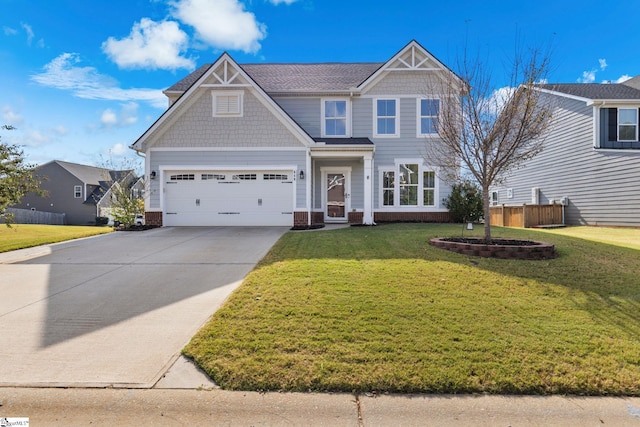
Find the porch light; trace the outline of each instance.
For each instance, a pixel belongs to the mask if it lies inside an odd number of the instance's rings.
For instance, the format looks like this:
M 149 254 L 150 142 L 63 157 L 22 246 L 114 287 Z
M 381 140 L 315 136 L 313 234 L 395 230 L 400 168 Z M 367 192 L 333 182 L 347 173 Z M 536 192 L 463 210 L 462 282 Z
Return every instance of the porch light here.
M 305 175 L 303 170 L 300 170 L 299 177 L 302 180 L 304 180 Z
M 151 180 L 155 179 L 156 175 L 156 171 L 151 171 L 150 175 L 150 179 L 153 179 Z

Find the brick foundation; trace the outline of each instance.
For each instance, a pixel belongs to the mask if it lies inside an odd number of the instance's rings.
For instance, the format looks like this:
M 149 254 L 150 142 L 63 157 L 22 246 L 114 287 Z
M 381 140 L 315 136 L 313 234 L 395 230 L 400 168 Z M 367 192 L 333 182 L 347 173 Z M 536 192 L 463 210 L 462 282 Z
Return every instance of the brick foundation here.
M 441 223 L 449 223 L 453 221 L 449 212 L 374 212 L 374 222 L 378 223 L 391 222 L 418 222 Z
M 145 223 L 146 225 L 157 226 L 162 226 L 162 212 L 153 211 L 151 212 L 147 211 L 146 213 L 145 211 Z
M 306 212 L 297 211 L 295 212 L 294 213 L 294 221 L 293 228 L 296 229 L 303 229 L 308 227 L 308 213 Z
M 348 220 L 349 224 L 362 224 L 363 222 L 363 212 L 349 212 L 348 215 Z
M 324 223 L 324 212 L 312 212 L 311 215 L 311 221 L 312 225 L 323 225 Z

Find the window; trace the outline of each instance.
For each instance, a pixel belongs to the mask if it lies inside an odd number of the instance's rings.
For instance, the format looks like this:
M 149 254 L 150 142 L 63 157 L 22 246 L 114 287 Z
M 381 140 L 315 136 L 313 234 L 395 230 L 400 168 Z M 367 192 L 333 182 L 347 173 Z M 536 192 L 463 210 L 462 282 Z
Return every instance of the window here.
M 82 186 L 80 185 L 75 185 L 74 188 L 74 198 L 82 198 Z
M 286 174 L 263 174 L 263 180 L 272 180 L 287 181 L 288 179 L 288 175 Z
M 497 206 L 498 204 L 498 192 L 496 191 L 492 191 L 491 194 L 491 205 L 493 206 Z
M 381 185 L 379 206 L 387 208 L 392 207 L 401 208 L 438 207 L 437 199 L 438 201 L 436 174 L 435 169 L 422 164 L 415 160 L 415 163 L 405 162 L 399 160 L 395 167 L 380 168 L 380 179 Z
M 399 136 L 398 123 L 398 99 L 377 99 L 375 102 L 375 127 L 374 136 L 383 137 L 395 137 Z
M 225 180 L 226 178 L 227 177 L 223 174 L 201 174 L 201 180 Z
M 399 167 L 399 174 L 400 206 L 418 206 L 418 182 L 419 178 L 418 171 L 418 164 L 401 164 Z
M 233 175 L 232 178 L 234 180 L 255 180 L 257 179 L 257 175 L 255 174 L 236 174 L 238 175 Z
M 419 136 L 429 135 L 437 133 L 438 120 L 440 105 L 440 100 L 436 99 L 419 99 Z
M 176 181 L 193 180 L 195 179 L 195 175 L 193 174 L 177 174 L 175 175 L 171 175 L 170 178 L 171 181 Z
M 348 136 L 348 127 L 347 123 L 348 113 L 347 108 L 348 108 L 346 100 L 324 100 L 322 105 L 323 109 L 323 136 L 340 136 L 344 137 Z
M 638 125 L 638 109 L 620 108 L 618 111 L 618 141 L 637 141 L 638 139 L 637 131 Z
M 243 115 L 243 94 L 241 91 L 229 92 L 222 92 L 212 91 L 213 103 L 213 117 L 238 117 Z
M 382 206 L 393 206 L 394 204 L 395 175 L 395 171 L 383 171 L 383 197 Z
M 423 171 L 423 206 L 435 206 L 435 171 Z

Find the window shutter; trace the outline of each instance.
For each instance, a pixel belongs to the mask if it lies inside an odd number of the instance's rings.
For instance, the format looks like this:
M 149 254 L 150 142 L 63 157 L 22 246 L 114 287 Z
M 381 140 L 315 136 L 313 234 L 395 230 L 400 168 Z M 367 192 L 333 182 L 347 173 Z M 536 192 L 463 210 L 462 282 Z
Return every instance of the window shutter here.
M 617 141 L 617 108 L 608 108 L 608 141 Z

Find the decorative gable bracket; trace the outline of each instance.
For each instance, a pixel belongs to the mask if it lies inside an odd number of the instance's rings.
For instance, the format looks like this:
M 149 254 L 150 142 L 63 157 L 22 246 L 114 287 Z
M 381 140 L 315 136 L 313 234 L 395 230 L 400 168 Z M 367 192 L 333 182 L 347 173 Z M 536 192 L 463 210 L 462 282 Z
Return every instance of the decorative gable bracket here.
M 200 86 L 202 87 L 247 87 L 252 86 L 242 78 L 240 70 L 237 69 L 235 65 L 225 58 L 219 65 L 210 75 L 216 82 L 212 83 L 205 83 Z
M 407 49 L 390 64 L 387 70 L 392 71 L 405 71 L 409 70 L 430 71 L 439 71 L 441 69 L 425 51 L 414 45 L 412 45 Z

